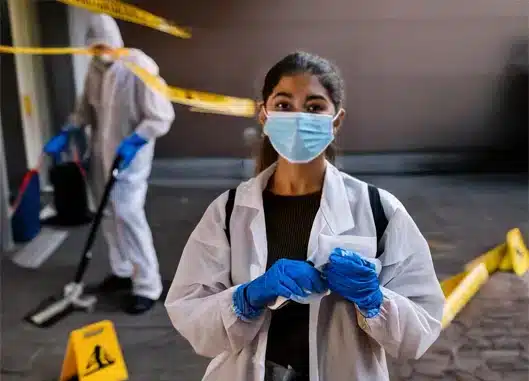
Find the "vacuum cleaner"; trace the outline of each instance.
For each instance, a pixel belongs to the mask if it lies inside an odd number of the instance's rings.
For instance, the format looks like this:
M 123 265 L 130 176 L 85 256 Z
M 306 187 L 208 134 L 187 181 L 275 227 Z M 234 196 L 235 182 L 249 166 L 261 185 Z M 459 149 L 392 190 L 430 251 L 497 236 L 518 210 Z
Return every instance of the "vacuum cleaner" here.
M 85 287 L 83 279 L 92 256 L 91 250 L 96 237 L 96 234 L 102 220 L 106 206 L 108 202 L 111 191 L 117 179 L 121 157 L 116 157 L 112 166 L 109 179 L 105 187 L 103 195 L 93 220 L 75 276 L 72 282 L 65 285 L 63 292 L 60 297 L 52 297 L 44 301 L 36 310 L 25 317 L 25 320 L 38 327 L 48 327 L 65 317 L 75 310 L 84 310 L 90 312 L 93 310 L 97 301 L 96 295 L 84 295 Z

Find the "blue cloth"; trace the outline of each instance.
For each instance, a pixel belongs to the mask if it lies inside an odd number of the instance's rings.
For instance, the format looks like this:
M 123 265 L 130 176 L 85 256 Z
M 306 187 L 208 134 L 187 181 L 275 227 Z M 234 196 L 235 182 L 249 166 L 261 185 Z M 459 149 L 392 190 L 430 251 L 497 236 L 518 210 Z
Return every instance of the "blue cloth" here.
M 117 154 L 121 159 L 120 165 L 119 169 L 122 170 L 127 168 L 131 163 L 135 156 L 142 146 L 146 144 L 147 140 L 135 133 L 125 138 L 119 145 L 117 150 Z
M 19 195 L 20 199 L 19 203 L 11 219 L 11 223 L 13 238 L 16 243 L 22 243 L 29 242 L 38 235 L 41 229 L 40 216 L 40 211 L 41 207 L 40 200 L 40 184 L 38 171 L 29 171 L 25 177 L 21 189 L 18 191 L 23 193 Z
M 267 117 L 263 132 L 268 136 L 273 147 L 280 155 L 290 162 L 295 163 L 305 163 L 313 160 L 325 151 L 334 139 L 333 126 L 333 116 L 326 114 L 318 114 L 298 112 L 270 112 Z
M 362 258 L 354 252 L 338 248 L 334 249 L 329 258 L 329 263 L 324 266 L 323 273 L 328 282 L 330 290 L 340 295 L 346 299 L 356 304 L 364 316 L 369 318 L 376 316 L 379 312 L 383 298 L 374 264 Z
M 259 316 L 266 305 L 274 301 L 278 296 L 282 296 L 288 299 L 299 297 L 307 297 L 309 293 L 321 293 L 326 291 L 328 287 L 320 272 L 313 267 L 310 263 L 303 261 L 284 259 L 280 259 L 271 266 L 263 275 L 248 283 L 244 284 L 236 289 L 233 295 L 233 303 L 236 314 L 240 317 L 251 319 Z

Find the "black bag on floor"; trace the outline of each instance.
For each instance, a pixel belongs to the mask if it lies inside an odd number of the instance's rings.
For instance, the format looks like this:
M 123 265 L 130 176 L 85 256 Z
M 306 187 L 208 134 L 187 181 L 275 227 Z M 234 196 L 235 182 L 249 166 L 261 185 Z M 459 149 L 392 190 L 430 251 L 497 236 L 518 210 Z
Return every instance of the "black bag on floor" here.
M 41 222 L 48 225 L 63 226 L 77 226 L 86 224 L 91 222 L 94 214 L 89 209 L 86 173 L 88 165 L 88 148 L 85 133 L 83 129 L 70 131 L 68 138 L 68 148 L 58 156 L 52 159 L 53 163 L 49 173 L 50 181 L 54 188 L 53 200 L 56 212 L 56 215 Z
M 87 188 L 85 175 L 83 170 L 78 163 L 72 162 L 63 162 L 52 167 L 50 171 L 50 180 L 54 188 L 54 204 L 57 214 L 47 219 L 43 222 L 49 225 L 68 226 L 74 226 L 86 224 L 92 220 L 93 214 L 89 209 Z

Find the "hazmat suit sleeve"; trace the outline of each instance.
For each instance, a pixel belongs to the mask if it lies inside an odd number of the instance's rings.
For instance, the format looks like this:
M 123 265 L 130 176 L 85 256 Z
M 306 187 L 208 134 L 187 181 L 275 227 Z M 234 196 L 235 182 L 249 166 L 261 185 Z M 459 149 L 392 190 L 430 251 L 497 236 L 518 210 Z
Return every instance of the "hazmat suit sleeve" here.
M 84 88 L 82 93 L 77 102 L 74 112 L 70 115 L 69 119 L 69 123 L 73 125 L 78 127 L 82 127 L 93 124 L 92 117 L 92 112 L 88 97 L 89 81 L 93 69 L 91 64 L 90 64 L 85 80 L 84 84 Z
M 266 313 L 251 321 L 243 321 L 236 316 L 233 307 L 232 297 L 236 288 L 231 281 L 231 253 L 224 229 L 225 209 L 228 194 L 227 192 L 218 197 L 208 208 L 187 242 L 165 303 L 168 314 L 175 328 L 187 339 L 198 354 L 208 357 L 214 357 L 225 351 L 237 352 L 251 342 L 257 335 L 264 321 Z
M 141 111 L 142 119 L 135 131 L 137 134 L 147 140 L 150 140 L 164 135 L 168 132 L 175 117 L 173 106 L 169 99 L 158 92 L 151 89 L 139 79 L 136 79 L 137 83 L 139 96 L 139 107 Z M 163 81 L 161 77 L 159 81 Z
M 386 191 L 380 190 L 381 197 L 386 215 L 391 217 L 382 241 L 385 249 L 380 257 L 382 268 L 379 278 L 382 292 L 384 297 L 379 314 L 371 318 L 365 318 L 357 308 L 357 314 L 360 327 L 381 345 L 394 358 L 420 358 L 439 336 L 444 303 L 444 296 L 436 276 L 428 244 L 409 214 L 398 200 Z

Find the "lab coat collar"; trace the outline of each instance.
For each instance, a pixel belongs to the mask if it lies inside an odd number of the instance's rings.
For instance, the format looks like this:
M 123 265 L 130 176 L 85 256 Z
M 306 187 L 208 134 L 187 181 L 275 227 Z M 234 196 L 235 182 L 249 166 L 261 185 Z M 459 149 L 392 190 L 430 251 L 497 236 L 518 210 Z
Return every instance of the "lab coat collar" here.
M 327 161 L 320 208 L 326 223 L 333 234 L 338 235 L 354 228 L 355 224 L 351 210 L 351 204 L 355 204 L 356 195 L 348 195 L 343 180 L 343 176 L 336 167 Z M 276 168 L 278 162 L 276 162 L 255 177 L 244 183 L 239 186 L 237 192 L 234 204 L 240 206 L 251 208 L 263 212 L 263 206 L 262 193 L 266 187 L 269 180 Z

